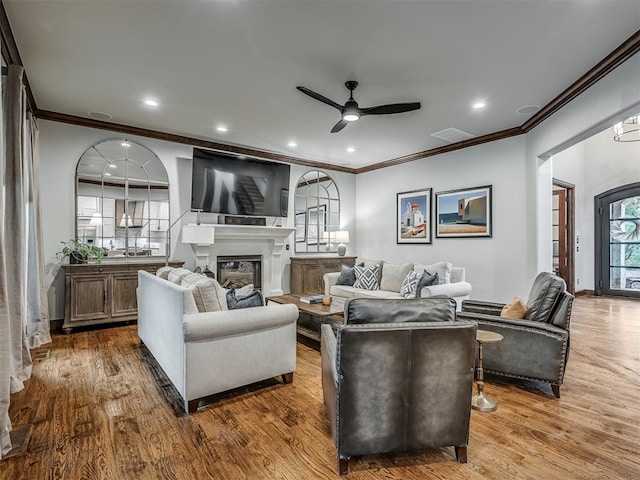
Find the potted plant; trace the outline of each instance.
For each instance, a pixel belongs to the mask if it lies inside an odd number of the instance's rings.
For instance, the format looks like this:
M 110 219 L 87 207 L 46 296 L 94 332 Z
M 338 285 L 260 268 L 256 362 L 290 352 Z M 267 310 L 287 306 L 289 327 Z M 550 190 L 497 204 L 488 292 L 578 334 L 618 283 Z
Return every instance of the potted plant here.
M 63 259 L 69 258 L 70 264 L 82 264 L 86 263 L 90 260 L 94 260 L 98 263 L 101 263 L 104 255 L 104 248 L 96 246 L 90 243 L 86 243 L 76 239 L 72 239 L 67 242 L 60 242 L 64 245 L 62 249 L 57 255 Z

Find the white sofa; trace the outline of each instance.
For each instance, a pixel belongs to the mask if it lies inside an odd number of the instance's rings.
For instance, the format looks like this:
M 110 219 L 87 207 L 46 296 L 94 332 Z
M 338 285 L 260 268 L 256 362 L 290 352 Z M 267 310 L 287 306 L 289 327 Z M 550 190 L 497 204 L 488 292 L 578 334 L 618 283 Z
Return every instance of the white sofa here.
M 144 271 L 138 271 L 138 335 L 157 361 L 183 399 L 185 411 L 191 413 L 197 410 L 199 398 L 281 375 L 285 383 L 292 381 L 296 363 L 296 323 L 298 312 L 296 305 L 281 305 L 272 303 L 267 306 L 221 311 L 200 313 L 190 290 Z
M 458 312 L 461 308 L 462 301 L 468 299 L 472 289 L 471 284 L 465 281 L 465 269 L 461 267 L 454 267 L 451 263 L 441 262 L 431 265 L 415 264 L 409 263 L 399 264 L 375 260 L 357 259 L 356 264 L 364 262 L 366 266 L 377 263 L 381 268 L 379 290 L 368 290 L 346 285 L 336 285 L 341 272 L 333 272 L 325 274 L 323 278 L 325 291 L 325 295 L 344 298 L 403 298 L 400 292 L 402 280 L 408 271 L 413 270 L 422 273 L 425 269 L 431 273 L 439 272 L 440 284 L 423 287 L 421 291 L 421 297 L 427 297 L 439 295 L 443 295 L 453 298 L 456 302 Z

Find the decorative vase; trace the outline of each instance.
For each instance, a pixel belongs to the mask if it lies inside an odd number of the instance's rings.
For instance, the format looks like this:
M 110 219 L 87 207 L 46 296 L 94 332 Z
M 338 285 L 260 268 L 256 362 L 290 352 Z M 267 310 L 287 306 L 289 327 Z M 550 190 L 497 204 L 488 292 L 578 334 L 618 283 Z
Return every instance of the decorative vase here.
M 70 264 L 83 264 L 87 263 L 87 259 L 85 257 L 81 252 L 77 251 L 71 251 L 69 257 Z

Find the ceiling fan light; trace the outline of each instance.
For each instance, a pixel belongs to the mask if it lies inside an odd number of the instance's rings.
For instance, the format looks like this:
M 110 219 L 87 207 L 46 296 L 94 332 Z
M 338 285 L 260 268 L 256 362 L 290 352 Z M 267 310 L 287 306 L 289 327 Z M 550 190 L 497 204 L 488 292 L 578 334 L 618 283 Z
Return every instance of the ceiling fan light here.
M 342 116 L 342 119 L 349 122 L 357 121 L 360 117 L 360 116 L 357 112 L 351 111 L 345 111 Z

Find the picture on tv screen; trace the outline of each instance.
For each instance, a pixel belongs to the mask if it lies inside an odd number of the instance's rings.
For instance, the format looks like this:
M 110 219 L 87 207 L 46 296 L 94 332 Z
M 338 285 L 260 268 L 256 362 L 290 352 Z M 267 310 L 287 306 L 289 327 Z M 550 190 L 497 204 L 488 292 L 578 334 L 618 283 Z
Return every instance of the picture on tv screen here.
M 194 148 L 193 153 L 192 188 L 191 209 L 208 212 L 233 215 L 286 217 L 288 209 L 290 166 L 286 164 L 255 159 L 244 158 L 212 151 Z

